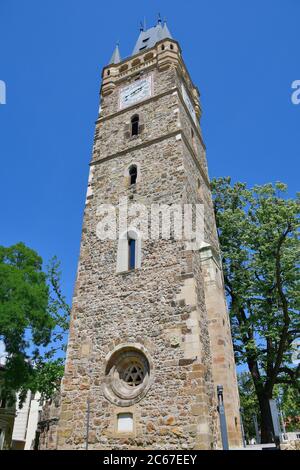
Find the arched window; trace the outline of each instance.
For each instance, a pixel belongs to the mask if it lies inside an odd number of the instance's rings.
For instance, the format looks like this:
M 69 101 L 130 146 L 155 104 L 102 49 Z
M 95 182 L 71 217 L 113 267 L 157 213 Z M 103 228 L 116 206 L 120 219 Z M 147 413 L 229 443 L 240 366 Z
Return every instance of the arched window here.
M 137 178 L 137 166 L 135 165 L 131 165 L 129 169 L 129 184 L 132 185 L 136 184 Z
M 118 242 L 117 265 L 117 272 L 125 272 L 141 268 L 142 248 L 141 242 L 142 242 L 140 233 L 134 229 L 129 229 L 128 231 L 123 233 L 120 237 Z
M 134 190 L 136 189 L 136 184 L 138 184 L 141 178 L 141 168 L 139 162 L 131 162 L 124 170 L 124 184 L 125 188 L 130 188 Z
M 131 119 L 131 136 L 134 136 L 139 134 L 139 117 L 138 115 L 134 115 Z
M 136 240 L 132 238 L 128 237 L 128 270 L 132 270 L 136 268 Z

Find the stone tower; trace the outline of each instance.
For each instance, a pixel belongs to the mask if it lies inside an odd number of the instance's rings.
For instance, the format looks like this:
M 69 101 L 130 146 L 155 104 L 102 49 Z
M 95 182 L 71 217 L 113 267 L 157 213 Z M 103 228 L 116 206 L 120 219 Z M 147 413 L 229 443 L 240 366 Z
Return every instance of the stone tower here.
M 158 21 L 157 26 L 141 32 L 131 56 L 122 61 L 117 47 L 108 66 L 103 69 L 99 115 L 97 120 L 84 217 L 79 264 L 73 302 L 65 374 L 62 382 L 60 415 L 57 437 L 57 449 L 80 449 L 86 446 L 87 407 L 89 419 L 88 445 L 90 449 L 212 449 L 221 447 L 216 394 L 216 386 L 222 383 L 230 446 L 241 446 L 239 402 L 229 321 L 226 306 L 220 257 L 203 140 L 199 123 L 201 112 L 198 92 L 184 63 L 179 43 L 173 39 L 166 25 Z M 147 208 L 164 204 L 166 209 L 183 204 L 204 205 L 204 233 L 202 242 L 195 248 L 175 236 L 172 227 L 170 237 L 145 237 L 130 218 L 126 232 L 118 234 L 118 239 L 102 237 L 103 213 L 110 221 L 124 209 L 125 205 L 139 204 Z

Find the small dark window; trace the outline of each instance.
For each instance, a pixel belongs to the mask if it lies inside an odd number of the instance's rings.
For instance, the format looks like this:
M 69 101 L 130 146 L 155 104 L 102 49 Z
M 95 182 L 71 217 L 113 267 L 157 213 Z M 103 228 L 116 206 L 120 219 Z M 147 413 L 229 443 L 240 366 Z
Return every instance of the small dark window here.
M 163 44 L 161 47 L 161 50 L 165 50 L 165 46 Z
M 132 185 L 136 184 L 137 176 L 137 167 L 136 165 L 132 165 L 129 169 L 130 183 L 130 185 Z
M 173 50 L 174 48 L 173 44 L 170 44 L 170 49 Z
M 107 70 L 107 76 L 111 75 L 110 74 L 110 70 Z
M 143 38 L 143 43 L 146 43 L 150 38 L 149 37 L 144 39 Z
M 129 238 L 128 241 L 128 269 L 131 270 L 135 269 L 135 263 L 136 265 L 135 258 L 136 240 L 131 238 Z
M 131 136 L 134 136 L 139 134 L 139 117 L 140 116 L 136 115 L 132 117 L 131 122 Z

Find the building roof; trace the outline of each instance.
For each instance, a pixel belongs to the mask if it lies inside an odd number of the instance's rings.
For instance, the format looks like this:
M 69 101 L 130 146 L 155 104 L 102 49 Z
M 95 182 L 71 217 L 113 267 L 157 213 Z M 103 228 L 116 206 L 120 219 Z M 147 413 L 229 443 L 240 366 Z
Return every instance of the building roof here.
M 155 44 L 163 39 L 168 38 L 173 39 L 165 21 L 163 25 L 160 19 L 155 27 L 153 27 L 146 30 L 141 30 L 140 34 L 133 50 L 132 55 L 135 55 L 142 51 L 152 48 Z

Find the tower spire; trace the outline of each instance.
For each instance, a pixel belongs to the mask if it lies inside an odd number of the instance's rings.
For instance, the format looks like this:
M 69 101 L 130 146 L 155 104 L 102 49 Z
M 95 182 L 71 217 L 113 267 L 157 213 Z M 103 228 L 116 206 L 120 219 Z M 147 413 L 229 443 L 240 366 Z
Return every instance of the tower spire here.
M 143 24 L 142 20 L 140 23 L 140 33 L 137 41 L 133 50 L 132 56 L 139 53 L 139 52 L 152 47 L 158 42 L 163 39 L 168 38 L 172 39 L 172 36 L 167 26 L 165 20 L 162 24 L 162 18 L 159 12 L 158 17 L 157 24 L 153 27 L 146 29 L 145 19 Z
M 109 64 L 116 64 L 120 62 L 121 60 L 121 58 L 119 48 L 119 42 L 117 42 L 116 45 L 115 49 L 111 58 Z

